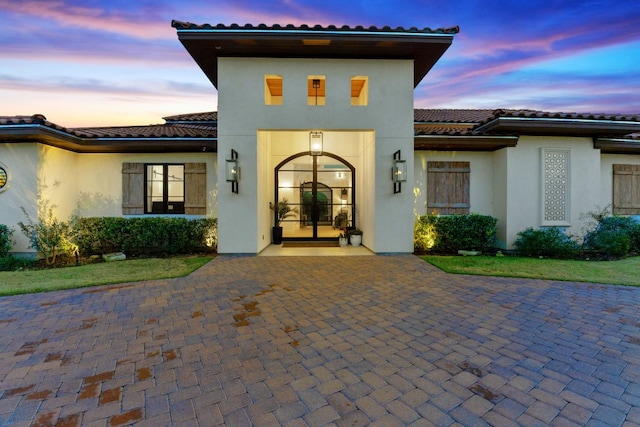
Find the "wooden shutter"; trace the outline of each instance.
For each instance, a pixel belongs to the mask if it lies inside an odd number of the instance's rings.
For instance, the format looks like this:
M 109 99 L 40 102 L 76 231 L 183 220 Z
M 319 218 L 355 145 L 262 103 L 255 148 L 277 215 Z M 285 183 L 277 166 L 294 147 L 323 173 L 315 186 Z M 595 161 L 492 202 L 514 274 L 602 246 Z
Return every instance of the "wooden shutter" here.
M 468 214 L 470 209 L 469 187 L 470 183 L 470 162 L 428 162 L 427 167 L 427 214 Z
M 135 215 L 144 213 L 144 163 L 123 163 L 122 170 L 122 215 Z
M 206 163 L 185 163 L 185 214 L 198 215 L 206 215 Z
M 640 165 L 627 165 L 613 164 L 613 215 L 640 215 Z

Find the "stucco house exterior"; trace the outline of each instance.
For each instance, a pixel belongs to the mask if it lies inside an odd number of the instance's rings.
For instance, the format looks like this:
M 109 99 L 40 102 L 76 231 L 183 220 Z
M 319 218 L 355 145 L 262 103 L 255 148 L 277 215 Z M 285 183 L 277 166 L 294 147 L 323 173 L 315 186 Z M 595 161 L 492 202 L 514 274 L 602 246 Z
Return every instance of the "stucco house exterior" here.
M 173 21 L 179 39 L 218 91 L 218 111 L 164 117 L 165 124 L 125 127 L 67 128 L 48 121 L 43 115 L 0 117 L 0 223 L 13 227 L 25 218 L 22 208 L 35 217 L 39 197 L 54 202 L 56 215 L 63 220 L 72 214 L 94 216 L 178 215 L 188 217 L 218 217 L 220 253 L 259 253 L 271 244 L 271 230 L 276 221 L 271 206 L 285 198 L 299 213 L 283 222 L 284 239 L 335 239 L 345 226 L 363 229 L 363 245 L 376 253 L 412 252 L 414 218 L 424 214 L 478 213 L 498 217 L 498 246 L 509 250 L 518 232 L 528 227 L 558 226 L 577 233 L 582 214 L 610 205 L 616 215 L 640 215 L 640 121 L 639 115 L 555 113 L 526 110 L 447 110 L 414 108 L 413 91 L 448 48 L 459 29 L 423 29 L 342 27 L 202 25 Z M 28 242 L 16 231 L 14 252 L 28 252 Z

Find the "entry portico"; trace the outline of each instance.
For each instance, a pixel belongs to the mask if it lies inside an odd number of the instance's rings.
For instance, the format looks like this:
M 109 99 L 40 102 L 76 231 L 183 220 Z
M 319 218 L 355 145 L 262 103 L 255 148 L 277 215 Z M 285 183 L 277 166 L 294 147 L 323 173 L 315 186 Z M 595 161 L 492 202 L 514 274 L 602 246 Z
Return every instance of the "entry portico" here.
M 321 223 L 334 229 L 336 216 L 346 214 L 350 224 L 363 230 L 363 244 L 376 253 L 413 251 L 413 217 L 414 195 L 410 188 L 395 194 L 391 173 L 394 152 L 406 159 L 408 181 L 412 182 L 414 149 L 413 90 L 449 46 L 458 28 L 434 30 L 375 29 L 323 27 L 252 27 L 198 25 L 173 21 L 180 40 L 218 90 L 218 179 L 217 198 L 219 229 L 218 252 L 223 253 L 258 253 L 270 244 L 274 220 L 270 205 L 284 198 L 300 208 L 297 220 L 288 224 L 290 233 L 310 222 L 314 229 L 313 238 L 318 237 L 317 228 Z M 225 182 L 225 162 L 234 150 L 241 171 L 237 194 Z M 323 156 L 317 158 L 312 169 L 305 168 L 303 158 L 310 155 L 309 140 L 311 132 L 321 132 Z M 290 166 L 290 183 L 276 175 L 287 159 L 293 161 Z M 351 182 L 337 182 L 338 173 L 348 171 Z M 335 174 L 317 175 L 318 165 Z M 313 205 L 310 211 L 304 205 L 307 193 Z M 327 201 L 322 207 L 318 206 L 319 193 Z M 325 194 L 319 192 L 318 187 L 328 188 Z

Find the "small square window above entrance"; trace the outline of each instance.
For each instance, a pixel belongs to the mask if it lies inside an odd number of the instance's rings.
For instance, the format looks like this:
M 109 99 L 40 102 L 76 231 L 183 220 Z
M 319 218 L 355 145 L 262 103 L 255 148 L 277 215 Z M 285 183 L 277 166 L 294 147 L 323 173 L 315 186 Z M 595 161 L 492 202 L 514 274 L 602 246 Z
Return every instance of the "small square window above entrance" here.
M 364 106 L 368 105 L 368 76 L 355 76 L 351 78 L 351 94 L 350 94 L 352 106 Z
M 314 75 L 310 75 L 308 78 L 308 105 L 326 105 L 326 80 L 325 76 Z
M 282 76 L 278 75 L 265 75 L 264 88 L 265 86 L 265 105 L 283 105 L 283 80 Z

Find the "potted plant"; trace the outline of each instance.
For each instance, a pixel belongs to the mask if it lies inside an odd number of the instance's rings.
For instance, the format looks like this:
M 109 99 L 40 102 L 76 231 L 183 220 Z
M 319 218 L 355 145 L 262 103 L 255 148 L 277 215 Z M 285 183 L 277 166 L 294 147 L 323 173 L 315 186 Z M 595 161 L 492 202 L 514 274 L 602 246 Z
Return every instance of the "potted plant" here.
M 348 236 L 345 229 L 339 234 L 339 245 L 340 247 L 344 247 L 347 246 L 348 242 Z
M 362 242 L 362 230 L 356 227 L 348 232 L 350 240 L 352 246 L 360 246 Z
M 282 240 L 283 230 L 281 226 L 281 222 L 285 219 L 289 217 L 296 216 L 298 212 L 297 208 L 291 207 L 286 199 L 283 199 L 274 205 L 270 204 L 271 209 L 274 211 L 276 224 L 272 230 L 272 240 L 274 244 L 281 244 Z

